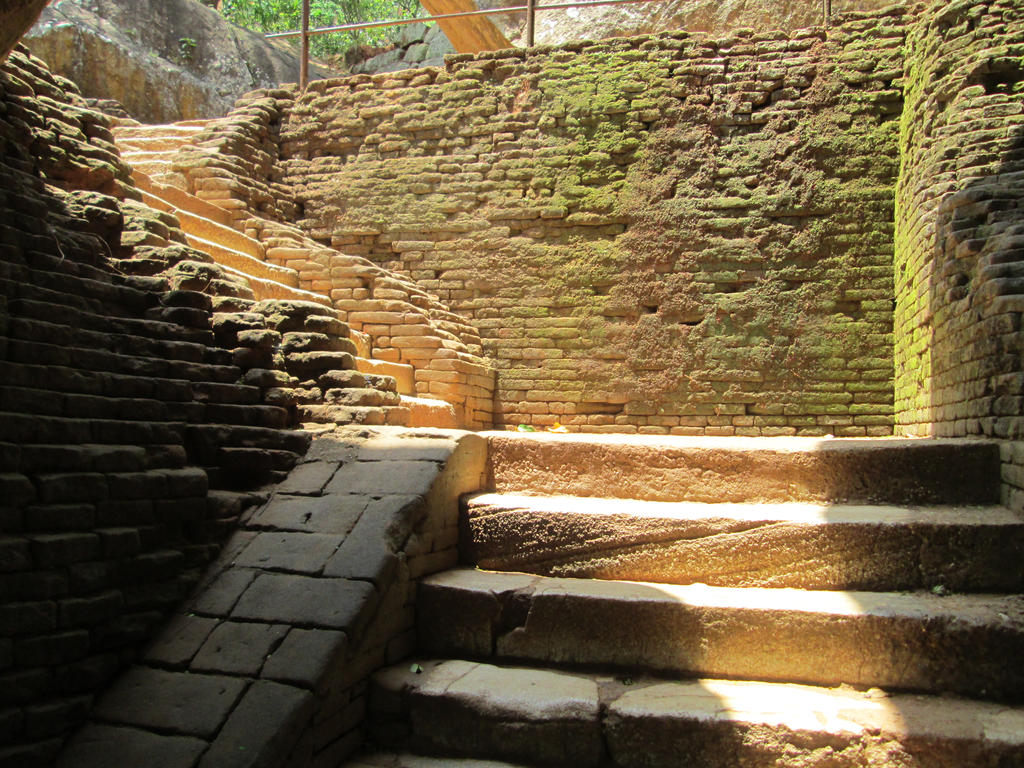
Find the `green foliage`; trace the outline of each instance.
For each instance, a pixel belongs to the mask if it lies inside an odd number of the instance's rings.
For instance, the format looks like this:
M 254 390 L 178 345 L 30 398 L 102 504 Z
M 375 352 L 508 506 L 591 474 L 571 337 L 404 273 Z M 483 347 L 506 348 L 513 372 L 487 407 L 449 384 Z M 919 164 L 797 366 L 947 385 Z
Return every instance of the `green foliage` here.
M 360 22 L 415 17 L 420 9 L 419 0 L 311 0 L 310 27 L 314 28 Z M 222 14 L 234 23 L 260 33 L 294 31 L 301 28 L 302 0 L 225 0 L 221 9 Z M 387 45 L 400 28 L 392 27 L 310 37 L 313 56 L 324 57 L 341 54 L 358 45 Z
M 197 47 L 197 40 L 187 37 L 181 37 L 178 42 L 178 53 L 180 62 L 184 64 L 192 61 Z

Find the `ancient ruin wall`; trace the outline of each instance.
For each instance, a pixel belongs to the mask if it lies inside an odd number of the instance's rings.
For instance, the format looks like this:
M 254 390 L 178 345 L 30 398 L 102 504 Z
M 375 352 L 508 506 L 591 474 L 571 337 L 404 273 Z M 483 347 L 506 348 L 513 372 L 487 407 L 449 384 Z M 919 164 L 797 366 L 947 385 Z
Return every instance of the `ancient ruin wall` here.
M 304 228 L 317 240 L 406 274 L 475 324 L 498 370 L 497 423 L 546 425 L 558 421 L 573 429 L 712 434 L 888 434 L 892 425 L 892 218 L 902 77 L 903 11 L 886 14 L 849 18 L 832 30 L 757 35 L 747 32 L 717 41 L 681 34 L 450 58 L 446 67 L 317 82 L 294 105 L 281 127 L 280 179 L 293 188 Z
M 16 48 L 0 71 L 0 564 L 0 765 L 50 765 L 68 729 L 83 720 L 97 691 L 131 658 L 196 582 L 202 567 L 216 554 L 219 539 L 253 497 L 240 490 L 226 490 L 231 461 L 247 476 L 263 461 L 274 461 L 274 469 L 256 468 L 255 483 L 293 465 L 310 440 L 307 434 L 276 429 L 288 415 L 283 409 L 260 405 L 261 389 L 237 383 L 243 372 L 211 330 L 211 296 L 188 289 L 187 269 L 178 281 L 152 274 L 129 274 L 132 264 L 143 267 L 188 249 L 147 245 L 157 236 L 128 222 L 142 207 L 122 198 L 135 194 L 104 115 L 86 109 L 67 81 L 51 75 L 42 63 Z M 206 268 L 204 287 L 220 275 L 213 264 L 183 263 Z
M 896 259 L 896 415 L 900 431 L 912 434 L 1021 436 L 1024 377 L 1021 365 L 1020 319 L 1024 298 L 1019 278 L 1024 272 L 1020 235 L 1024 233 L 1024 103 L 1024 42 L 1021 38 L 1024 3 L 1004 0 L 990 3 L 968 2 L 934 3 L 908 38 L 906 69 L 907 105 L 901 128 L 902 173 L 898 193 Z
M 987 2 L 931 3 L 908 38 L 906 68 L 907 104 L 901 127 L 902 168 L 898 191 L 895 269 L 896 311 L 896 422 L 899 433 L 1007 437 L 1003 445 L 1004 501 L 1017 509 L 1024 505 L 1024 368 L 1022 362 L 1021 314 L 1024 309 L 1024 109 L 1024 3 L 1014 0 Z

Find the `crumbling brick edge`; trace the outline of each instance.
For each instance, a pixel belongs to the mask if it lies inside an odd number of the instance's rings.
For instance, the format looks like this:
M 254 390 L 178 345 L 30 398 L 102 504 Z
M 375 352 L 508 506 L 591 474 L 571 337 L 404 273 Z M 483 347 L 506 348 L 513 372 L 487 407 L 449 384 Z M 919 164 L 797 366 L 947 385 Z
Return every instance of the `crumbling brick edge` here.
M 417 579 L 455 565 L 457 558 L 458 498 L 483 486 L 486 439 L 473 433 L 452 430 L 342 427 L 316 435 L 306 456 L 274 491 L 269 501 L 248 515 L 206 575 L 192 599 L 177 612 L 138 662 L 125 671 L 98 701 L 90 721 L 71 738 L 56 765 L 81 767 L 139 764 L 158 754 L 167 768 L 251 766 L 336 766 L 361 744 L 369 673 L 408 654 L 415 647 L 414 600 Z

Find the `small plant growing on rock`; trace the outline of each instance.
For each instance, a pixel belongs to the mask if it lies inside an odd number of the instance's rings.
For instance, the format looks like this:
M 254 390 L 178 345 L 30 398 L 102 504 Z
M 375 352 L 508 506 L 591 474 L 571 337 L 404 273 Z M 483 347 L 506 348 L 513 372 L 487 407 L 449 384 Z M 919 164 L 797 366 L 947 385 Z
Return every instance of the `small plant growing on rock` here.
M 181 37 L 178 42 L 178 56 L 180 63 L 184 64 L 192 62 L 197 46 L 197 40 L 187 37 Z

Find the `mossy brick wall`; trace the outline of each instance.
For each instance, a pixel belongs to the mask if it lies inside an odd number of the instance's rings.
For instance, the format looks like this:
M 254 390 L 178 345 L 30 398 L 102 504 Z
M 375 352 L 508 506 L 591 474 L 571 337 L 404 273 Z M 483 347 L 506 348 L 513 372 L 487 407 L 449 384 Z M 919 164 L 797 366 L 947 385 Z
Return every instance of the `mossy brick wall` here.
M 907 40 L 907 107 L 901 130 L 903 170 L 898 193 L 896 267 L 896 388 L 897 422 L 902 432 L 1021 438 L 1024 373 L 1021 366 L 1020 314 L 1024 307 L 1024 295 L 1019 278 L 1024 272 L 1020 235 L 1024 233 L 1024 23 L 1024 2 L 999 1 L 934 3 Z
M 290 467 L 310 440 L 306 434 L 247 426 L 276 411 L 259 405 L 260 389 L 236 384 L 243 371 L 232 363 L 232 350 L 219 346 L 211 328 L 211 297 L 191 290 L 172 290 L 166 278 L 125 273 L 133 262 L 127 196 L 138 195 L 112 141 L 107 117 L 86 109 L 69 82 L 55 77 L 21 49 L 11 54 L 0 73 L 0 766 L 49 766 L 68 729 L 84 719 L 95 695 L 122 665 L 132 659 L 164 618 L 185 596 L 250 497 L 245 491 L 218 490 L 216 471 L 195 458 L 211 452 L 213 460 L 244 438 L 252 461 L 260 452 Z M 163 251 L 149 246 L 153 259 Z
M 985 436 L 1003 438 L 1004 502 L 1018 509 L 1024 507 L 1024 372 L 1022 361 L 1021 313 L 1024 309 L 1024 79 L 1024 2 L 1014 1 L 930 3 L 908 37 L 906 67 L 906 108 L 901 127 L 901 175 L 898 189 L 895 270 L 896 309 L 895 394 L 897 431 L 903 434 L 933 434 L 941 436 Z
M 493 425 L 494 373 L 483 357 L 479 334 L 469 322 L 408 279 L 380 267 L 363 258 L 342 253 L 313 241 L 291 224 L 299 212 L 288 188 L 274 178 L 281 116 L 290 108 L 296 91 L 290 89 L 258 90 L 243 97 L 229 115 L 212 123 L 174 156 L 166 181 L 175 182 L 199 198 L 230 211 L 237 227 L 264 245 L 268 262 L 297 271 L 299 287 L 325 296 L 351 330 L 368 336 L 367 357 L 412 366 L 416 394 L 443 400 L 453 407 L 457 425 L 478 430 Z
M 446 67 L 317 82 L 286 112 L 280 131 L 282 160 L 275 181 L 293 188 L 304 228 L 319 241 L 401 272 L 473 322 L 498 370 L 497 423 L 564 424 L 573 429 L 689 434 L 891 434 L 892 425 L 892 224 L 905 15 L 898 9 L 877 15 L 847 16 L 832 30 L 763 34 L 742 31 L 719 41 L 680 34 L 449 58 Z

